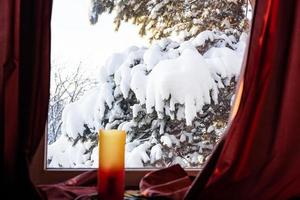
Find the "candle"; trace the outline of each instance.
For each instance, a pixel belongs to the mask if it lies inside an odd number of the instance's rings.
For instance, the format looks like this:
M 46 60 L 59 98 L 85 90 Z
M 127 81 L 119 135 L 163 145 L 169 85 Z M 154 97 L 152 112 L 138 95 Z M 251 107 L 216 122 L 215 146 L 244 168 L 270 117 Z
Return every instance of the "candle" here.
M 125 131 L 111 130 L 99 130 L 99 159 L 98 182 L 98 188 L 99 198 L 105 200 L 120 200 L 124 198 L 124 163 L 125 141 L 126 135 Z

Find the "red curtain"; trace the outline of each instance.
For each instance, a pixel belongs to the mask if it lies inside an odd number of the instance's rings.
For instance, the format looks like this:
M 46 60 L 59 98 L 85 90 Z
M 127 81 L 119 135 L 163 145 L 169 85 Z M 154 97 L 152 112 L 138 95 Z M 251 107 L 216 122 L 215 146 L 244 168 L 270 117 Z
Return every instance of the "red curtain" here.
M 299 90 L 300 82 L 300 1 L 290 0 L 271 0 L 267 1 L 257 0 L 251 34 L 249 51 L 244 76 L 244 87 L 238 112 L 231 126 L 204 169 L 194 182 L 190 190 L 186 195 L 186 199 L 290 199 L 300 197 L 300 94 Z
M 300 120 L 300 95 L 296 89 L 300 83 L 300 39 L 298 35 L 300 31 L 300 2 L 293 0 L 274 0 L 264 1 L 256 1 L 256 6 L 247 64 L 245 70 L 244 87 L 239 110 L 226 135 L 216 149 L 209 162 L 193 183 L 185 199 L 286 199 L 300 197 L 300 128 L 298 124 Z M 28 166 L 44 131 L 47 113 L 49 89 L 50 41 L 50 21 L 52 0 L 0 0 L 0 7 L 0 118 L 1 170 L 6 192 L 12 187 L 15 191 L 9 194 L 12 200 L 20 193 L 24 199 L 35 199 L 40 198 L 29 180 Z
M 28 166 L 44 133 L 48 107 L 50 70 L 50 20 L 51 16 L 52 0 L 29 0 L 25 1 L 17 0 L 1 0 L 0 3 L 0 95 L 0 128 L 1 134 L 0 138 L 1 158 L 1 178 L 4 186 L 4 191 L 9 194 L 10 199 L 15 199 L 17 195 L 21 194 L 23 199 L 38 199 L 39 197 L 29 178 Z

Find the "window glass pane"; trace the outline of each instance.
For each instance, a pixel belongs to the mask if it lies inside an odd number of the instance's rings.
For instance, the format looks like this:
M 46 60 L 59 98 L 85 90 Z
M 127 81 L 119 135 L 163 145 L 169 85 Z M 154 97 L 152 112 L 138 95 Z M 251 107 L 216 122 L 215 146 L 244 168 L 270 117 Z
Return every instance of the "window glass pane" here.
M 127 134 L 125 164 L 129 168 L 143 168 L 164 167 L 177 163 L 188 168 L 200 168 L 208 158 L 214 146 L 226 128 L 246 46 L 252 10 L 248 2 L 227 0 L 217 1 L 189 1 L 145 0 L 141 1 L 65 0 L 54 0 L 52 19 L 51 86 L 51 95 L 49 103 L 48 124 L 47 168 L 98 168 L 98 140 L 97 135 L 100 128 L 125 130 Z

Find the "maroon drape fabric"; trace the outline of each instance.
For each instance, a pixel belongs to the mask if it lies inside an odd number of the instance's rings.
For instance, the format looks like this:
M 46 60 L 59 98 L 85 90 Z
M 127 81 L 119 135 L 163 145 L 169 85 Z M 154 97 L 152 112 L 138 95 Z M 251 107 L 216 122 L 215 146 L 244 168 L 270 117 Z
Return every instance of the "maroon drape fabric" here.
M 150 199 L 183 199 L 185 194 L 192 182 L 193 178 L 188 176 L 188 174 L 177 164 L 163 169 L 154 171 L 147 174 L 143 177 L 140 183 L 140 192 L 143 197 L 154 197 Z M 92 170 L 81 174 L 64 182 L 50 185 L 39 185 L 38 188 L 40 192 L 45 199 L 52 200 L 66 200 L 81 199 L 79 200 L 88 199 L 94 199 L 97 194 L 97 170 Z
M 40 190 L 41 194 L 45 199 L 52 200 L 71 200 L 76 199 L 81 200 L 88 199 L 92 199 L 92 196 L 97 196 L 97 173 L 96 169 L 91 171 L 85 172 L 68 180 L 64 182 L 50 185 L 39 185 L 38 188 Z
M 177 164 L 167 168 L 151 172 L 147 174 L 141 179 L 140 184 L 140 189 L 141 193 L 145 196 L 156 197 L 163 197 L 167 199 L 182 199 L 192 182 L 192 180 L 184 170 L 180 167 L 181 166 Z
M 29 178 L 28 166 L 44 132 L 47 115 L 49 93 L 50 65 L 50 24 L 52 0 L 29 0 L 25 1 L 17 0 L 0 0 L 0 90 L 0 123 L 1 137 L 0 141 L 1 155 L 1 177 L 4 187 L 4 192 L 9 193 L 10 199 L 14 199 L 17 195 L 21 194 L 24 199 L 35 199 L 39 198 L 37 193 Z
M 300 112 L 300 94 L 298 88 L 300 84 L 300 1 L 288 0 L 274 0 L 264 1 L 257 0 L 250 42 L 250 47 L 244 77 L 244 88 L 238 112 L 222 142 L 218 147 L 218 151 L 213 154 L 211 160 L 194 182 L 190 190 L 185 199 L 283 199 L 300 198 Z

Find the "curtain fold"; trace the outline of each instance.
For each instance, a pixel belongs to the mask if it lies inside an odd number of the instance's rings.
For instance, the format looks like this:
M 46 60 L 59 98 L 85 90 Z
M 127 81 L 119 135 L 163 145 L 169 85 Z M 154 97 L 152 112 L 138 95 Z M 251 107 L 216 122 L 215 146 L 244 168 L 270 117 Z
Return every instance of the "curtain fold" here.
M 0 35 L 0 112 L 1 148 L 1 169 L 4 192 L 8 193 L 11 199 L 15 199 L 19 194 L 15 191 L 20 191 L 23 198 L 30 199 L 38 199 L 39 196 L 31 182 L 29 177 L 28 166 L 44 133 L 47 116 L 50 78 L 50 22 L 51 16 L 52 0 L 29 0 L 25 1 L 17 0 L 0 0 L 0 22 L 1 24 Z
M 271 0 L 269 1 L 256 1 L 256 5 L 251 34 L 249 51 L 244 76 L 244 86 L 239 109 L 219 148 L 221 152 L 214 153 L 211 160 L 194 182 L 186 195 L 186 199 L 288 199 L 300 196 L 300 129 L 299 125 L 300 117 L 300 95 L 296 87 L 300 85 L 300 59 L 300 41 L 299 37 L 300 29 L 300 2 L 291 0 Z

